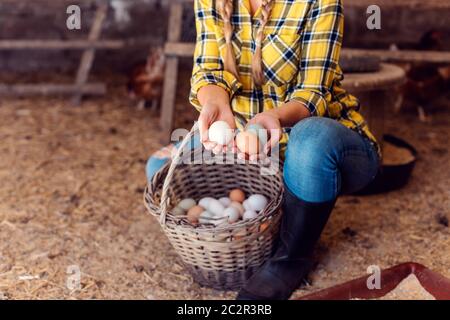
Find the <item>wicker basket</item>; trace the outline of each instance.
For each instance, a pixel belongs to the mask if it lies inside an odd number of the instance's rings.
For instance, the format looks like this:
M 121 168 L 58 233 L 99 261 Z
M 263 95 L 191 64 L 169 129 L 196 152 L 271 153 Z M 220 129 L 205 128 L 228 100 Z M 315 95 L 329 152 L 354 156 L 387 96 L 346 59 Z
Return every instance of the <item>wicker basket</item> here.
M 164 166 L 154 177 L 147 187 L 144 196 L 145 204 L 150 213 L 158 218 L 163 229 L 173 246 L 180 256 L 196 282 L 204 286 L 225 290 L 238 290 L 258 267 L 270 257 L 279 228 L 281 213 L 280 207 L 282 198 L 283 186 L 280 172 L 270 175 L 262 175 L 263 166 L 259 164 L 229 162 L 231 155 L 216 157 L 212 156 L 207 160 L 208 164 L 180 164 L 181 155 L 191 157 L 202 153 L 201 149 L 186 151 L 185 147 L 198 127 L 194 126 L 190 133 L 185 137 L 172 161 Z M 240 188 L 248 194 L 260 193 L 270 199 L 268 205 L 255 219 L 217 226 L 207 225 L 194 225 L 188 222 L 186 218 L 173 215 L 170 208 L 184 197 L 198 199 L 208 196 L 217 198 L 227 195 L 232 188 Z

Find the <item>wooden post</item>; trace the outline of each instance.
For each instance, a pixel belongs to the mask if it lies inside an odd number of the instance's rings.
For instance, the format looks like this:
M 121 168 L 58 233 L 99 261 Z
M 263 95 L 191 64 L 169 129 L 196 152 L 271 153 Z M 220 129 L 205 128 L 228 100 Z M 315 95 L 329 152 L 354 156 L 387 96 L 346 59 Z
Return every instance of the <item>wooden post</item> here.
M 75 85 L 81 87 L 85 84 L 88 79 L 89 74 L 95 57 L 95 49 L 91 48 L 84 51 L 81 59 L 76 78 Z M 98 5 L 95 16 L 94 21 L 92 26 L 88 37 L 88 41 L 96 41 L 99 39 L 102 29 L 103 23 L 106 17 L 108 8 L 108 4 L 103 2 Z M 82 92 L 78 92 L 72 99 L 72 105 L 78 106 L 81 102 L 82 96 Z
M 130 45 L 130 41 L 116 40 L 101 40 L 97 41 L 79 40 L 32 40 L 0 40 L 0 50 L 59 50 L 76 49 L 80 50 L 93 49 L 108 49 L 113 50 L 122 49 Z
M 160 125 L 163 133 L 163 137 L 161 142 L 165 144 L 169 143 L 173 127 L 173 116 L 174 114 L 178 75 L 178 64 L 179 58 L 176 56 L 168 56 L 166 60 L 166 65 L 163 89 L 161 108 Z M 168 42 L 178 42 L 181 35 L 182 24 L 183 6 L 181 3 L 175 3 L 171 5 L 168 32 Z
M 343 49 L 342 52 L 342 56 L 345 56 L 349 59 L 360 56 L 365 57 L 374 57 L 379 59 L 383 62 L 403 63 L 408 62 L 423 62 L 437 64 L 450 64 L 450 52 L 446 51 L 428 51 L 406 50 L 395 50 L 397 51 L 390 50 L 368 49 Z
M 78 93 L 93 95 L 104 95 L 106 92 L 106 86 L 102 83 L 87 83 L 80 86 L 77 86 L 73 84 L 55 84 L 51 83 L 31 84 L 21 84 L 9 85 L 0 83 L 0 96 L 19 96 L 42 95 L 49 95 L 53 94 L 60 95 L 64 95 Z

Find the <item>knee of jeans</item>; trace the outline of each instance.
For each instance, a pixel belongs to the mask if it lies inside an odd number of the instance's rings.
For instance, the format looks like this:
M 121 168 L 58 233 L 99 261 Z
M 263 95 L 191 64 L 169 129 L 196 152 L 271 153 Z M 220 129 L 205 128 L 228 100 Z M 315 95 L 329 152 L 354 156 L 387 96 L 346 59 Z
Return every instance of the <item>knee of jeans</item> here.
M 316 143 L 319 140 L 311 140 L 307 138 L 305 140 L 294 143 L 289 142 L 288 148 L 284 165 L 284 172 L 285 180 L 309 179 L 308 177 L 315 176 L 321 172 L 334 172 L 337 167 L 333 155 L 320 145 Z
M 284 181 L 294 194 L 300 197 L 304 194 L 303 188 L 312 184 L 320 184 L 323 182 L 317 179 L 333 178 L 336 173 L 338 165 L 338 145 L 333 124 L 321 118 L 308 118 L 298 123 L 292 130 L 288 142 L 284 167 Z
M 313 117 L 301 121 L 294 126 L 289 137 L 286 156 L 286 162 L 294 164 L 300 170 L 307 170 L 324 166 L 328 167 L 337 165 L 337 154 L 339 147 L 339 141 L 334 128 L 335 123 L 329 122 L 334 120 L 325 118 Z
M 297 139 L 301 136 L 303 139 L 306 136 L 316 136 L 322 133 L 325 135 L 339 126 L 338 122 L 332 119 L 324 117 L 309 117 L 302 120 L 295 124 L 291 131 L 289 137 L 293 139 Z

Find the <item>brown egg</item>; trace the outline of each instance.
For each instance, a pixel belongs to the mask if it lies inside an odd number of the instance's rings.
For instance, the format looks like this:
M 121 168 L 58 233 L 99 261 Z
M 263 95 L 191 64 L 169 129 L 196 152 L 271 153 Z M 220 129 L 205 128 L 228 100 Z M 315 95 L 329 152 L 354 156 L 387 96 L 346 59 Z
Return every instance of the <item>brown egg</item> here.
M 233 201 L 235 201 L 241 203 L 245 200 L 245 193 L 240 189 L 234 189 L 230 192 L 229 197 L 233 203 Z
M 236 144 L 239 150 L 244 153 L 250 155 L 258 154 L 259 152 L 259 145 L 260 143 L 258 137 L 254 133 L 250 132 L 240 132 L 236 137 Z
M 264 232 L 269 226 L 270 225 L 269 221 L 266 221 L 264 222 L 260 225 L 259 230 L 260 232 Z
M 200 214 L 206 210 L 202 207 L 197 205 L 193 207 L 187 212 L 187 218 L 189 222 L 193 223 L 197 223 L 199 219 Z

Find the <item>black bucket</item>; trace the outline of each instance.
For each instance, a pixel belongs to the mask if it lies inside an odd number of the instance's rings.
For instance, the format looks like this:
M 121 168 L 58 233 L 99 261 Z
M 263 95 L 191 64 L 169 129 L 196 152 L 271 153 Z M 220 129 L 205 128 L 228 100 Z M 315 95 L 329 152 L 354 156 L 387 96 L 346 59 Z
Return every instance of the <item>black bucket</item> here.
M 407 142 L 399 138 L 392 135 L 387 134 L 383 136 L 383 140 L 397 147 L 408 149 L 411 153 L 414 159 L 404 164 L 392 165 L 382 165 L 377 175 L 371 183 L 361 190 L 354 194 L 359 195 L 368 195 L 388 192 L 400 189 L 407 184 L 415 166 L 417 155 L 417 150 Z

